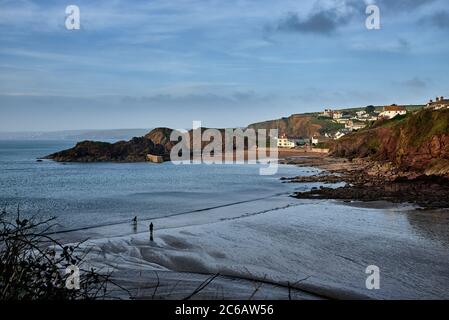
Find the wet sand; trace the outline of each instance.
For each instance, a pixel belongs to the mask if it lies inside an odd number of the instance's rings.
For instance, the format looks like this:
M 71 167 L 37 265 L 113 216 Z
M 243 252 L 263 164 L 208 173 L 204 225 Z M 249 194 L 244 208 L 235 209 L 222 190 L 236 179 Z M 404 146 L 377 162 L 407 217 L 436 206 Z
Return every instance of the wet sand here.
M 102 227 L 91 231 L 91 236 L 97 234 L 86 244 L 91 250 L 89 261 L 93 265 L 114 271 L 115 279 L 130 288 L 135 298 L 180 299 L 214 275 L 219 274 L 195 299 L 212 298 L 236 298 L 249 299 L 256 288 L 262 286 L 254 295 L 259 298 L 288 299 L 289 285 L 295 288 L 290 293 L 292 299 L 449 299 L 449 231 L 447 227 L 449 220 L 447 212 L 436 210 L 423 212 L 408 206 L 382 204 L 382 209 L 347 205 L 343 202 L 323 200 L 298 200 L 283 194 L 270 198 L 173 217 L 154 220 L 155 229 L 154 242 L 150 241 L 146 221 L 140 221 L 137 230 L 132 230 L 131 224 Z M 369 291 L 364 284 L 367 276 L 365 272 L 367 265 L 377 265 L 381 272 L 381 289 Z M 153 297 L 154 286 L 159 282 L 160 292 Z

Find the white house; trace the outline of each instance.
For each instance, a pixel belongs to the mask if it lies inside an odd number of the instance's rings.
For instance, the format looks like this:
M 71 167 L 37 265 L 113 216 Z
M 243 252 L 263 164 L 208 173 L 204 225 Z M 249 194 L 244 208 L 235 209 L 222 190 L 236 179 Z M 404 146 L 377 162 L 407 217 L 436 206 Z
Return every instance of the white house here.
M 339 140 L 337 139 L 339 139 L 345 135 L 346 134 L 341 131 L 339 131 L 334 135 L 335 139 Z
M 343 113 L 338 111 L 334 111 L 332 114 L 333 119 L 340 119 L 343 115 Z
M 277 147 L 282 148 L 293 148 L 295 147 L 295 143 L 292 141 L 290 141 L 285 135 L 280 137 L 277 140 Z
M 340 124 L 344 124 L 347 125 L 345 124 L 352 120 L 348 119 L 350 118 L 339 118 L 335 120 L 336 122 Z
M 367 114 L 366 111 L 358 111 L 357 113 L 356 111 L 357 118 L 366 118 Z
M 334 112 L 330 109 L 325 109 L 323 113 L 322 112 L 321 116 L 326 117 L 327 117 L 331 118 L 333 113 Z
M 362 129 L 366 127 L 366 123 L 354 122 L 353 120 L 349 120 L 345 125 L 345 128 L 350 130 L 350 131 Z
M 393 105 L 389 106 L 386 106 L 384 107 L 382 112 L 379 114 L 379 118 L 382 118 L 391 119 L 398 115 L 405 115 L 407 112 L 405 108 L 401 106 Z

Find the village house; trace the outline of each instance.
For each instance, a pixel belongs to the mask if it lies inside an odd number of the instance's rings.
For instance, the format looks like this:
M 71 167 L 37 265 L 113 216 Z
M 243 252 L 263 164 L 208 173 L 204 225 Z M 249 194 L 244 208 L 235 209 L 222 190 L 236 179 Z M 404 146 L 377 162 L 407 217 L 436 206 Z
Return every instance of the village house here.
M 332 114 L 332 118 L 335 120 L 342 118 L 343 114 L 343 113 L 338 111 L 334 111 Z
M 357 118 L 364 118 L 368 116 L 366 111 L 365 111 L 361 110 L 363 111 L 358 111 L 356 112 Z
M 405 115 L 407 112 L 405 108 L 401 106 L 398 106 L 393 104 L 393 105 L 384 107 L 382 112 L 379 114 L 379 118 L 391 119 L 397 116 L 398 115 Z
M 445 99 L 442 95 L 441 97 L 437 97 L 435 101 L 431 100 L 429 102 L 425 108 L 437 110 L 444 109 L 449 109 L 449 99 Z
M 326 117 L 331 118 L 333 117 L 333 111 L 330 109 L 325 109 L 323 113 L 321 115 L 322 117 Z
M 365 111 L 358 111 L 357 113 L 356 111 L 356 116 L 351 119 L 363 122 L 374 121 L 378 120 L 377 116 L 375 115 L 370 114 Z
M 366 125 L 365 123 L 355 122 L 353 120 L 349 120 L 345 125 L 345 128 L 351 131 L 362 129 L 366 127 Z
M 277 147 L 280 148 L 293 148 L 295 147 L 295 143 L 292 141 L 288 139 L 286 135 L 283 135 L 277 139 Z
M 333 120 L 336 122 L 340 124 L 344 124 L 348 123 L 351 119 L 352 118 L 350 114 L 340 114 L 342 115 L 338 118 Z
M 345 131 L 344 133 L 343 130 L 340 130 L 336 132 L 334 136 L 334 140 L 335 139 L 337 140 L 346 135 Z

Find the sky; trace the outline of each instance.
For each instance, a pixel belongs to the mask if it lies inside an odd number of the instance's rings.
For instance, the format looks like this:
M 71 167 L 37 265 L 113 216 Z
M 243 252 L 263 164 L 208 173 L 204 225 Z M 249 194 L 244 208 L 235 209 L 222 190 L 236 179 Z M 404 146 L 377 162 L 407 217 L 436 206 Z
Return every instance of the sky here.
M 446 0 L 159 0 L 48 0 L 0 0 L 0 131 L 49 131 L 75 129 L 151 128 L 161 126 L 176 128 L 191 128 L 193 120 L 200 120 L 205 127 L 237 127 L 260 121 L 329 108 L 341 108 L 392 104 L 421 104 L 438 95 L 449 96 L 449 8 Z M 365 11 L 368 4 L 376 4 L 380 10 L 381 28 L 369 31 L 364 24 L 368 16 Z M 67 5 L 77 5 L 80 10 L 80 30 L 67 30 L 65 26 Z

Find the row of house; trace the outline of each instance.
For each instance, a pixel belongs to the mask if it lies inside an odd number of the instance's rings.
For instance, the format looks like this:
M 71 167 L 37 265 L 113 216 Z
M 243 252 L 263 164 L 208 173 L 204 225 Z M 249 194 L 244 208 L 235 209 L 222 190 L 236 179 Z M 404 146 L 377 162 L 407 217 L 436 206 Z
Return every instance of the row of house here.
M 352 113 L 344 113 L 340 111 L 334 111 L 330 109 L 325 109 L 321 116 L 331 118 L 336 122 L 342 124 L 346 124 L 350 121 L 361 122 L 375 121 L 381 118 L 386 118 L 391 119 L 398 115 L 403 115 L 407 113 L 406 108 L 395 104 L 388 106 L 384 106 L 382 112 L 374 111 L 374 114 L 371 114 L 363 110 Z M 442 106 L 444 101 L 447 104 L 443 104 L 449 106 L 449 100 L 444 100 L 442 96 L 441 99 L 437 97 L 437 102 L 433 103 L 431 99 L 430 105 L 434 106 Z
M 325 136 L 332 139 L 338 139 L 351 132 L 362 129 L 366 127 L 368 122 L 373 121 L 380 119 L 391 119 L 399 115 L 403 115 L 407 113 L 406 108 L 394 104 L 389 106 L 384 106 L 381 112 L 375 111 L 370 113 L 365 110 L 361 110 L 354 113 L 344 113 L 340 111 L 335 111 L 331 109 L 325 109 L 321 116 L 331 118 L 335 122 L 340 124 L 344 124 L 344 129 L 339 130 L 334 133 L 326 133 Z M 437 101 L 443 101 L 442 98 Z
M 388 106 L 384 106 L 380 112 L 376 111 L 369 113 L 365 110 L 361 110 L 354 113 L 347 113 L 330 109 L 325 109 L 319 116 L 332 119 L 335 123 L 344 124 L 344 129 L 339 130 L 334 133 L 326 133 L 324 137 L 332 139 L 338 139 L 353 131 L 362 129 L 367 126 L 367 122 L 374 121 L 381 119 L 392 119 L 398 116 L 407 115 L 407 110 L 405 107 L 394 104 Z M 436 110 L 449 109 L 449 100 L 442 96 L 436 98 L 435 101 L 431 100 L 428 102 L 425 108 L 430 108 Z M 278 147 L 294 148 L 299 143 L 293 139 L 289 139 L 285 136 L 283 136 L 278 139 Z M 314 137 L 309 140 L 312 145 L 318 144 L 318 138 Z
M 445 99 L 442 95 L 441 97 L 437 97 L 435 101 L 434 101 L 431 99 L 428 103 L 425 108 L 437 110 L 445 109 L 449 109 L 449 99 Z

